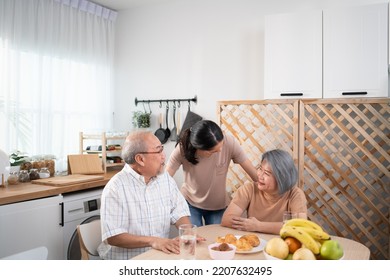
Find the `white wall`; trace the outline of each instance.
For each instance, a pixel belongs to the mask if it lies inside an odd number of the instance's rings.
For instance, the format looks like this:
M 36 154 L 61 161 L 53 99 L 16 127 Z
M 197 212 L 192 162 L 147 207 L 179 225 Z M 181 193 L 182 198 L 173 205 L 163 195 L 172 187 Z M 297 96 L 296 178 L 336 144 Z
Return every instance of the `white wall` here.
M 268 14 L 291 12 L 307 9 L 320 9 L 339 6 L 384 2 L 387 0 L 239 0 L 178 0 L 159 5 L 146 6 L 119 12 L 117 21 L 116 38 L 115 91 L 117 98 L 115 108 L 115 130 L 131 130 L 131 111 L 143 108 L 141 103 L 136 109 L 134 99 L 148 99 L 192 98 L 197 94 L 198 104 L 191 104 L 191 109 L 205 118 L 216 121 L 216 101 L 224 100 L 263 99 L 264 53 L 264 16 Z M 160 111 L 158 104 L 152 104 L 153 117 L 151 130 L 155 131 L 159 125 L 157 116 Z M 181 112 L 183 121 L 187 111 L 187 104 L 183 104 Z M 166 145 L 167 157 L 173 148 L 173 141 Z

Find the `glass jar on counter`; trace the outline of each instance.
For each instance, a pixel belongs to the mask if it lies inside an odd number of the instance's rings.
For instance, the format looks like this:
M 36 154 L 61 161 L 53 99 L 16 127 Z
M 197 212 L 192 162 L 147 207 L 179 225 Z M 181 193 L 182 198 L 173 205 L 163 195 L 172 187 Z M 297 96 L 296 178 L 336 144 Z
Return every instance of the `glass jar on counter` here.
M 38 171 L 39 170 L 35 168 L 31 168 L 33 169 L 30 169 L 29 175 L 29 179 L 32 180 L 40 179 Z
M 19 182 L 29 182 L 30 180 L 29 174 L 27 170 L 20 170 L 19 175 Z
M 15 171 L 11 172 L 7 180 L 8 184 L 10 185 L 14 185 L 18 184 L 19 180 L 19 172 Z
M 46 167 L 42 167 L 39 171 L 39 178 L 49 178 L 50 176 L 50 172 L 48 168 Z

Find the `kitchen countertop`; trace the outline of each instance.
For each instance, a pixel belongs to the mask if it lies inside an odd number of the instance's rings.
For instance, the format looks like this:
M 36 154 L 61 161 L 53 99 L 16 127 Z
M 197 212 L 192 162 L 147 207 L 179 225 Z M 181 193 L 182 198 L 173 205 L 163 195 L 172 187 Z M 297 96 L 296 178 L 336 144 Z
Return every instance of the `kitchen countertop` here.
M 61 186 L 49 186 L 37 184 L 34 184 L 30 182 L 26 183 L 20 183 L 16 185 L 8 185 L 5 187 L 0 187 L 0 205 L 20 202 L 29 200 L 34 199 L 42 198 L 65 193 L 73 192 L 81 190 L 91 189 L 99 187 L 104 187 L 109 180 L 119 171 L 123 168 L 111 170 L 104 174 L 101 174 L 105 177 L 103 179 Z

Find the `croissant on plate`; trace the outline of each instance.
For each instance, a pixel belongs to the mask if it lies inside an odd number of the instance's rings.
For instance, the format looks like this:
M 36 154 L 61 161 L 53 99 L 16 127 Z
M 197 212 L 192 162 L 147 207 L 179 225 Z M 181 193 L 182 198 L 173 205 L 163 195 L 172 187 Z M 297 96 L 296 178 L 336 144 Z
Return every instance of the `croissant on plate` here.
M 244 235 L 240 237 L 240 239 L 244 239 L 248 241 L 253 247 L 256 247 L 260 245 L 260 240 L 258 236 L 254 234 L 246 234 L 248 235 Z
M 237 249 L 237 251 L 249 251 L 253 249 L 253 247 L 249 242 L 247 239 L 241 239 L 240 237 L 240 239 L 236 241 L 235 245 Z
M 226 234 L 225 237 L 225 242 L 231 244 L 233 244 L 234 245 L 237 240 L 237 238 L 232 234 Z
M 260 244 L 260 240 L 257 235 L 253 234 L 249 234 L 241 236 L 238 240 L 237 237 L 232 234 L 226 234 L 225 236 L 221 237 L 217 237 L 216 241 L 219 243 L 228 243 L 236 246 L 237 250 L 240 251 L 249 251 L 253 249 L 253 247 L 259 246 Z

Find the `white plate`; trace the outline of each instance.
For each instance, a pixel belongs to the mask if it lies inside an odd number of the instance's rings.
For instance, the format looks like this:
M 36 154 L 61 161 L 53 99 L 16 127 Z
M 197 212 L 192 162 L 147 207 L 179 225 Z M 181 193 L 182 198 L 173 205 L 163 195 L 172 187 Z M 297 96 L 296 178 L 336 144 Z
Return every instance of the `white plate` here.
M 267 241 L 263 239 L 260 238 L 260 245 L 256 247 L 252 248 L 252 250 L 248 251 L 242 251 L 236 250 L 236 253 L 239 254 L 249 254 L 263 251 L 267 243 Z M 236 236 L 234 236 L 238 239 L 242 236 L 238 235 Z

